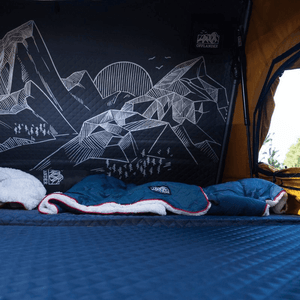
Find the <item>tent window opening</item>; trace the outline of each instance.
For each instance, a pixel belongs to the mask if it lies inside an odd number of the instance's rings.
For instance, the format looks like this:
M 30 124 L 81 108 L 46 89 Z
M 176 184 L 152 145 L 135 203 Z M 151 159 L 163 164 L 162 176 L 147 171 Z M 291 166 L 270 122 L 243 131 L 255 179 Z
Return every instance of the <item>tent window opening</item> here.
M 279 169 L 295 167 L 300 167 L 300 119 L 299 115 L 300 111 L 300 69 L 295 69 L 293 70 L 286 70 L 280 78 L 279 84 L 274 95 L 275 107 L 267 136 L 259 152 L 259 161 L 267 164 Z

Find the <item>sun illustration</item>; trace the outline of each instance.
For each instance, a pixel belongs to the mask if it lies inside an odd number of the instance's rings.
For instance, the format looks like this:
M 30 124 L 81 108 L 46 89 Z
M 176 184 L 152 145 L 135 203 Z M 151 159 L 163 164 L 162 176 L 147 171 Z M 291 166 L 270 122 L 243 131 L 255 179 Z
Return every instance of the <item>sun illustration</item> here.
M 131 94 L 136 97 L 144 94 L 152 88 L 153 84 L 150 76 L 146 70 L 140 66 L 131 62 L 124 61 L 111 64 L 107 66 L 98 73 L 94 80 L 96 86 L 103 98 L 105 98 L 117 92 L 126 92 Z

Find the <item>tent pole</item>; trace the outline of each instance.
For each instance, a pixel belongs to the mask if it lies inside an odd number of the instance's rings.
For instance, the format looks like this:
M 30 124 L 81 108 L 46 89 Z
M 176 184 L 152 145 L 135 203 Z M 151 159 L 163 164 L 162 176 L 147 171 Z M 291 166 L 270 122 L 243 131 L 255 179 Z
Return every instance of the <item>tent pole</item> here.
M 253 175 L 253 172 L 251 148 L 251 143 L 250 124 L 249 111 L 248 102 L 248 98 L 246 80 L 246 61 L 245 50 L 243 41 L 244 41 L 242 34 L 242 30 L 240 28 L 238 31 L 238 45 L 239 53 L 240 69 L 241 83 L 242 93 L 243 107 L 244 119 L 244 123 L 246 127 L 247 143 L 248 157 L 248 161 L 250 169 L 250 176 L 252 179 Z

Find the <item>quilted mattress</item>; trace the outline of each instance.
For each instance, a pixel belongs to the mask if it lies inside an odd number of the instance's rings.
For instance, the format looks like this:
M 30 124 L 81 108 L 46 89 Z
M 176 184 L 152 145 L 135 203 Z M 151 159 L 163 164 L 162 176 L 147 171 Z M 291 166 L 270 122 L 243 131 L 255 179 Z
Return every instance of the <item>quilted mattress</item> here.
M 139 226 L 132 226 L 125 223 L 121 226 L 51 226 L 46 222 L 41 226 L 19 226 L 6 225 L 0 232 L 1 243 L 0 292 L 0 299 L 84 299 L 88 300 L 99 299 L 297 299 L 300 291 L 299 279 L 300 243 L 300 234 L 299 225 L 243 225 L 233 222 L 233 226 L 218 224 L 218 219 L 213 220 L 216 226 L 186 226 L 192 224 L 175 217 L 181 221 L 159 226 L 154 222 L 151 226 L 139 221 Z M 15 221 L 21 215 L 15 212 Z
M 211 226 L 220 226 L 269 225 L 293 225 L 300 224 L 300 220 L 299 216 L 293 215 L 277 215 L 273 214 L 266 217 L 244 216 L 225 216 L 205 215 L 198 217 L 169 214 L 165 216 L 161 216 L 148 214 L 116 215 L 94 215 L 65 213 L 54 215 L 48 215 L 39 213 L 38 210 L 27 211 L 15 209 L 0 209 L 0 225 L 34 226 L 124 226 L 135 225 L 159 227 L 163 226 L 170 227 L 188 227 Z

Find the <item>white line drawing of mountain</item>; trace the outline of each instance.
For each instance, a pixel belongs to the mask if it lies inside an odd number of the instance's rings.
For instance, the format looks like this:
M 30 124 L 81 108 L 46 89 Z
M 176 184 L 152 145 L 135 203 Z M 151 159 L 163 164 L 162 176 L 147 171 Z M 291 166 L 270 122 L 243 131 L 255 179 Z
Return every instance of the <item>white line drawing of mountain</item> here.
M 35 84 L 47 98 L 47 101 L 51 103 L 74 132 L 78 132 L 83 122 L 94 115 L 97 111 L 90 112 L 99 106 L 98 101 L 102 99 L 88 73 L 84 72 L 80 82 L 81 86 L 69 91 L 60 77 L 46 45 L 34 21 L 30 21 L 7 33 L 0 42 L 0 49 L 2 49 L 0 56 L 0 102 L 12 94 L 22 90 L 29 81 Z M 13 109 L 15 114 L 24 108 L 16 106 Z M 89 90 L 93 97 L 88 97 L 82 90 L 86 91 Z M 73 119 L 74 114 L 78 117 Z M 54 127 L 56 124 L 49 124 Z M 36 99 L 38 101 L 44 101 Z
M 224 87 L 207 75 L 204 57 L 199 57 L 189 61 L 179 64 L 158 82 L 153 88 L 153 90 L 174 91 L 179 95 L 188 99 L 192 100 L 195 104 L 199 103 L 203 103 L 206 101 L 210 101 L 217 104 L 217 109 L 225 122 L 226 118 L 226 114 L 224 114 L 223 109 L 227 109 L 229 104 L 225 87 Z
M 88 110 L 95 109 L 95 106 L 99 107 L 99 105 L 103 99 L 100 94 L 91 77 L 87 71 L 83 70 L 84 71 L 79 71 L 72 74 L 67 78 L 62 80 L 66 88 L 73 97 Z M 86 99 L 93 99 L 93 104 L 87 106 Z
M 23 89 L 16 92 L 10 93 L 7 97 L 3 96 L 0 102 L 0 116 L 2 123 L 7 125 L 6 128 L 1 128 L 0 152 L 6 151 L 12 148 L 30 144 L 52 140 L 59 134 L 70 134 L 75 132 L 71 125 L 67 123 L 65 119 L 51 102 L 45 93 L 31 81 L 27 81 Z M 57 124 L 55 123 L 60 122 L 59 132 L 57 132 L 51 124 Z
M 16 147 L 25 145 L 25 141 L 31 144 L 43 141 L 44 142 L 55 139 L 56 136 L 63 134 L 71 134 L 76 132 L 72 126 L 64 117 L 59 109 L 55 106 L 54 106 L 49 98 L 32 80 L 26 82 L 24 88 L 7 96 L 3 96 L 0 102 L 0 117 L 2 121 L 10 125 L 11 123 L 10 130 L 1 130 L 1 135 L 4 139 L 0 145 L 0 152 L 8 150 Z M 12 130 L 16 125 L 12 124 L 18 124 L 23 127 L 32 128 L 32 124 L 36 124 L 35 127 L 39 128 L 42 123 L 43 128 L 48 128 L 49 134 L 39 134 L 37 138 L 36 131 L 28 130 L 28 134 L 24 136 L 21 130 Z M 14 143 L 7 143 L 12 140 L 18 141 Z M 60 126 L 53 126 L 50 124 L 57 124 L 58 122 Z M 27 118 L 24 118 L 25 112 L 26 111 Z
M 55 139 L 56 136 L 65 134 L 70 135 L 69 141 L 35 166 L 34 169 L 44 169 L 55 163 L 55 158 L 61 156 L 72 166 L 79 166 L 91 160 L 118 161 L 126 165 L 142 158 L 147 160 L 151 157 L 163 161 L 170 170 L 172 155 L 199 164 L 199 153 L 203 154 L 214 162 L 218 161 L 223 135 L 222 131 L 214 130 L 210 124 L 213 118 L 221 126 L 226 122 L 228 105 L 226 89 L 207 74 L 204 57 L 200 57 L 184 62 L 176 66 L 154 86 L 148 72 L 142 67 L 132 62 L 124 61 L 113 63 L 102 69 L 93 81 L 87 70 L 78 71 L 65 78 L 60 77 L 44 41 L 34 21 L 30 21 L 7 33 L 0 43 L 0 127 L 6 138 L 0 143 L 0 152 L 19 146 Z M 35 119 L 33 128 L 19 122 L 23 114 L 31 115 L 28 119 Z M 24 138 L 24 132 L 29 133 L 27 138 Z M 146 168 L 142 168 L 144 176 Z M 20 126 L 12 125 L 16 123 Z
M 27 110 L 33 114 L 28 118 L 26 126 L 30 127 L 31 119 L 39 118 L 34 123 L 40 122 L 50 129 L 52 134 L 50 140 L 61 134 L 67 134 L 78 133 L 83 122 L 95 114 L 100 112 L 98 103 L 102 98 L 99 93 L 88 73 L 83 71 L 81 77 L 78 81 L 78 85 L 69 90 L 65 84 L 66 82 L 61 79 L 45 43 L 34 21 L 30 21 L 7 33 L 0 42 L 0 118 L 4 123 L 3 116 L 5 115 L 5 122 L 9 124 L 20 123 L 22 110 Z M 7 150 L 24 145 L 22 134 L 18 131 L 16 131 L 12 130 L 5 130 L 5 147 L 0 148 Z M 32 140 L 33 136 L 29 135 L 27 140 L 31 143 L 35 143 L 36 139 Z M 7 143 L 6 140 L 16 140 L 22 142 L 12 143 Z M 46 135 L 43 140 L 47 142 L 50 138 Z
M 223 135 L 215 130 L 208 134 L 211 125 L 211 120 L 214 119 L 219 123 L 223 124 L 226 120 L 226 112 L 228 104 L 226 89 L 207 75 L 206 72 L 205 62 L 203 56 L 178 65 L 165 76 L 151 89 L 146 94 L 126 102 L 122 108 L 123 111 L 137 111 L 145 117 L 170 122 L 172 128 L 182 127 L 184 122 L 194 124 L 194 132 L 203 133 L 198 135 L 198 140 L 194 144 L 196 145 L 206 140 L 220 144 L 222 141 Z M 186 130 L 187 134 L 193 130 Z
M 54 128 L 50 125 L 46 124 L 42 119 L 37 116 L 33 115 L 30 109 L 26 108 L 18 113 L 18 123 L 16 123 L 11 119 L 9 114 L 3 115 L 2 120 L 0 124 L 1 135 L 0 136 L 0 152 L 8 151 L 13 148 L 20 147 L 26 145 L 38 143 L 55 140 L 57 133 Z M 27 123 L 28 117 L 31 121 L 29 126 Z M 13 131 L 16 136 L 10 136 Z
M 200 125 L 202 120 L 208 115 L 217 117 L 224 122 L 223 116 L 220 112 L 218 94 L 213 91 L 223 89 L 220 85 L 209 78 L 210 84 L 203 80 L 206 78 L 204 58 L 200 57 L 177 66 L 145 94 L 128 101 L 124 104 L 121 110 L 111 109 L 85 121 L 77 137 L 65 145 L 57 152 L 44 160 L 54 160 L 56 156 L 61 155 L 66 159 L 73 162 L 73 166 L 78 165 L 90 159 L 113 160 L 129 164 L 140 156 L 142 150 L 149 156 L 160 155 L 163 148 L 175 142 L 180 150 L 181 155 L 187 154 L 192 161 L 197 165 L 197 151 L 202 151 L 214 162 L 218 161 L 216 150 L 220 145 L 217 135 L 215 140 L 203 130 Z M 191 79 L 183 77 L 189 72 L 194 75 Z M 39 169 L 46 164 L 43 161 L 34 168 Z M 189 99 L 190 94 L 199 100 Z M 147 142 L 143 140 L 143 137 L 147 137 Z M 192 68 L 194 72 L 190 72 Z
M 180 141 L 168 122 L 148 119 L 135 112 L 126 112 L 118 110 L 110 110 L 85 122 L 79 135 L 74 138 L 48 157 L 38 164 L 34 169 L 41 170 L 47 166 L 48 167 L 58 158 L 68 161 L 72 167 L 77 166 L 89 160 L 94 160 L 113 161 L 128 164 L 132 163 L 139 157 L 143 156 L 160 159 L 164 159 L 157 154 L 163 148 L 166 140 L 177 143 L 177 151 L 180 152 L 181 156 L 187 158 L 191 158 L 192 154 Z M 147 143 L 142 137 L 147 137 Z
M 165 159 L 161 154 L 166 146 L 175 142 L 180 150 L 181 155 L 186 156 L 197 165 L 197 152 L 201 151 L 214 162 L 218 161 L 218 153 L 221 143 L 222 135 L 212 132 L 212 137 L 203 128 L 202 120 L 213 117 L 224 123 L 226 118 L 222 113 L 221 109 L 228 104 L 225 88 L 206 75 L 205 60 L 201 57 L 183 63 L 177 66 L 160 81 L 143 95 L 134 98 L 125 102 L 121 109 L 110 109 L 105 112 L 85 121 L 77 137 L 62 147 L 39 164 L 34 169 L 40 169 L 45 166 L 45 162 L 55 161 L 56 157 L 63 155 L 64 159 L 72 162 L 72 166 L 77 166 L 89 160 L 106 160 L 130 163 L 139 157 L 142 150 L 148 157 L 155 156 Z M 113 88 L 110 93 L 116 92 Z M 147 136 L 147 142 L 143 137 Z M 220 98 L 224 96 L 225 100 Z

